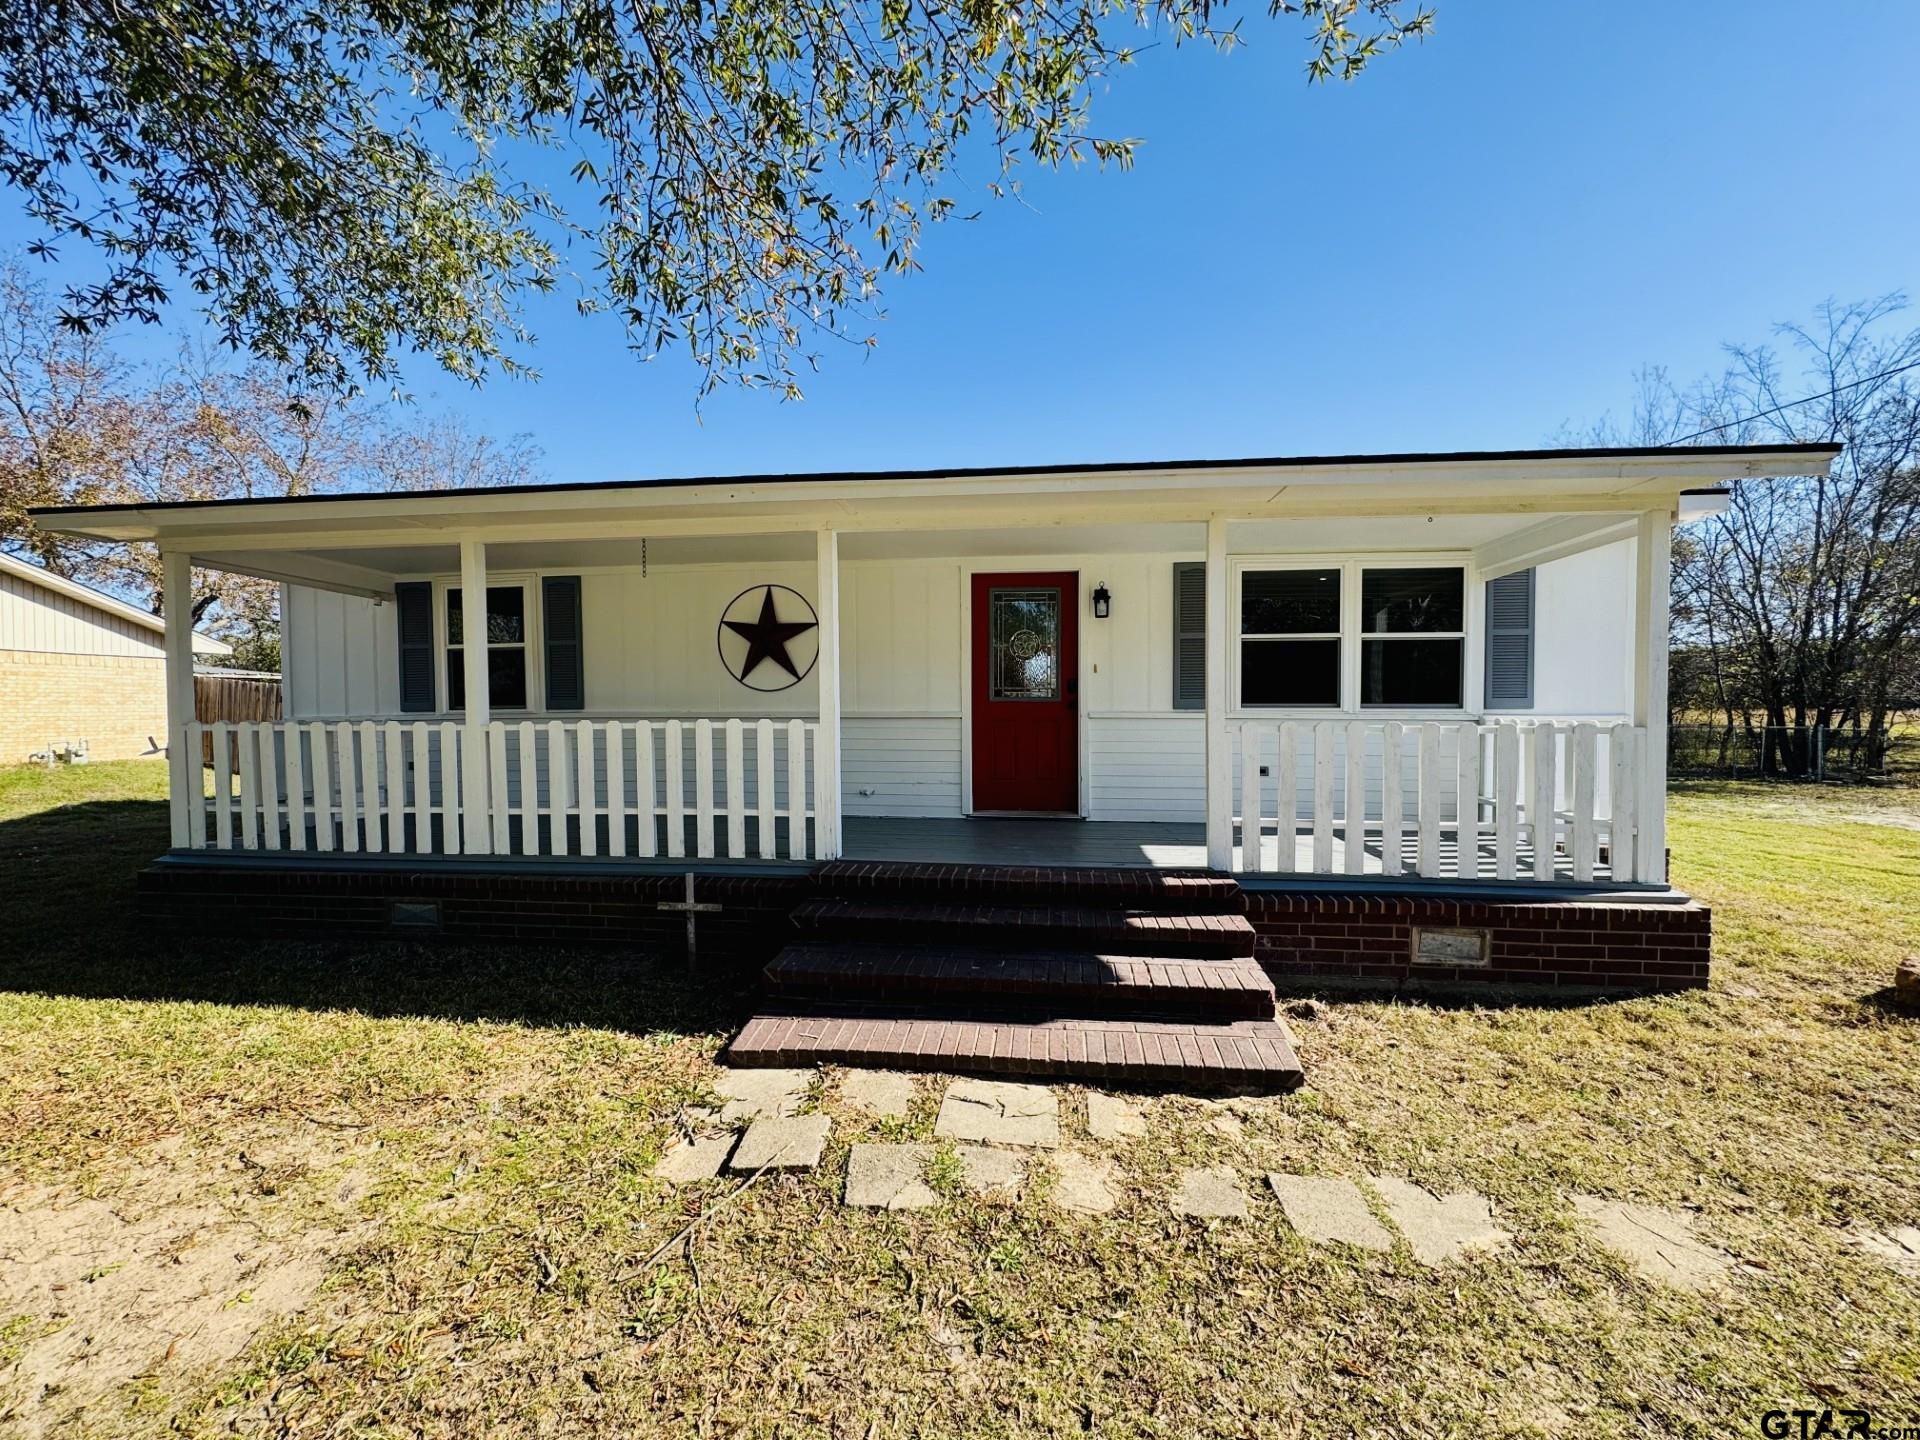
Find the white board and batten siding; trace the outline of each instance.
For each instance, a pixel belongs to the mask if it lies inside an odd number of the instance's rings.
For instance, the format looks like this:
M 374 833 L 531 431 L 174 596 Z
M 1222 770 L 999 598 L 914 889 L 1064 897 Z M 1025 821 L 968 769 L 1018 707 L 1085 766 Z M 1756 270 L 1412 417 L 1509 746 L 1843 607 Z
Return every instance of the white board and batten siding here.
M 1086 813 L 1095 820 L 1198 822 L 1204 818 L 1204 724 L 1200 712 L 1173 708 L 1173 565 L 1198 556 L 1171 553 L 845 561 L 842 570 L 844 814 L 949 817 L 963 813 L 968 576 L 977 571 L 1076 570 L 1082 579 L 1080 675 Z M 736 683 L 718 661 L 715 627 L 729 600 L 757 584 L 786 584 L 812 599 L 816 579 L 811 563 L 755 563 L 582 570 L 587 707 L 563 718 L 812 718 L 819 703 L 814 675 L 786 691 L 759 693 Z M 1615 718 L 1626 710 L 1630 662 L 1631 545 L 1617 545 L 1542 567 L 1539 582 L 1534 713 Z M 288 586 L 283 641 L 289 718 L 361 718 L 399 715 L 394 606 Z M 1368 760 L 1364 792 L 1369 819 L 1382 813 L 1378 754 Z M 1115 596 L 1111 619 L 1092 620 L 1085 598 L 1101 582 Z M 1308 762 L 1294 777 L 1303 812 L 1313 799 L 1313 766 Z M 1417 783 L 1417 752 L 1402 755 L 1403 786 Z M 1271 774 L 1262 780 L 1263 810 L 1277 808 Z M 1346 716 L 1340 715 L 1335 755 L 1343 755 Z M 1236 760 L 1232 794 L 1244 794 Z M 1453 781 L 1442 792 L 1452 812 Z M 1256 712 L 1232 720 L 1277 718 Z M 1422 716 L 1402 716 L 1412 731 Z

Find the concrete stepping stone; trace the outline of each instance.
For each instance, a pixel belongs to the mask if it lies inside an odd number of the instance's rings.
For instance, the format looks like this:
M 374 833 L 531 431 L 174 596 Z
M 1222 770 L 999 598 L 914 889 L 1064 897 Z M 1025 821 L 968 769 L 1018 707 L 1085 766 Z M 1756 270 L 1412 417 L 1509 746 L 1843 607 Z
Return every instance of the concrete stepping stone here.
M 713 1089 L 724 1101 L 720 1119 L 729 1123 L 795 1115 L 816 1073 L 809 1069 L 755 1068 L 722 1068 L 714 1082 Z
M 1291 1227 L 1305 1239 L 1319 1244 L 1339 1243 L 1371 1251 L 1386 1251 L 1392 1247 L 1392 1234 L 1372 1215 L 1362 1190 L 1354 1181 L 1342 1178 L 1271 1173 L 1266 1177 Z
M 1441 1197 L 1398 1177 L 1372 1176 L 1371 1181 L 1384 1200 L 1390 1216 L 1408 1240 L 1417 1261 L 1434 1267 L 1475 1251 L 1497 1248 L 1511 1237 L 1494 1225 L 1489 1200 L 1475 1192 L 1463 1191 Z
M 1905 1274 L 1920 1276 L 1920 1227 L 1904 1226 L 1884 1232 L 1874 1231 L 1857 1232 L 1848 1237 L 1851 1241 L 1865 1251 Z
M 941 1199 L 925 1182 L 924 1173 L 933 1149 L 922 1144 L 854 1144 L 851 1148 L 843 1201 L 850 1206 L 891 1210 L 911 1210 L 931 1208 Z
M 1114 1209 L 1118 1203 L 1119 1176 L 1111 1161 L 1072 1150 L 1060 1150 L 1051 1157 L 1054 1180 L 1051 1197 L 1054 1204 L 1067 1211 L 1083 1214 L 1104 1214 Z
M 823 1155 L 830 1124 L 828 1116 L 816 1114 L 804 1116 L 773 1116 L 754 1121 L 744 1133 L 727 1167 L 735 1173 L 749 1173 L 765 1169 L 780 1171 L 810 1170 L 818 1165 Z
M 1248 1213 L 1248 1203 L 1237 1173 L 1224 1167 L 1209 1167 L 1182 1172 L 1172 1203 L 1175 1214 L 1198 1218 L 1223 1219 L 1245 1219 Z
M 1087 1095 L 1087 1116 L 1088 1132 L 1093 1138 L 1110 1141 L 1138 1138 L 1147 1134 L 1145 1117 L 1141 1106 L 1115 1096 L 1094 1092 Z
M 974 1194 L 1011 1197 L 1017 1195 L 1025 1179 L 1025 1161 L 1012 1152 L 971 1145 L 960 1145 L 955 1148 L 960 1164 L 962 1186 Z
M 673 1184 L 685 1184 L 714 1178 L 725 1163 L 734 1146 L 736 1136 L 730 1133 L 679 1141 L 669 1147 L 653 1167 L 653 1176 Z
M 1574 1209 L 1591 1224 L 1603 1246 L 1628 1261 L 1634 1270 L 1644 1278 L 1688 1290 L 1709 1290 L 1725 1281 L 1733 1265 L 1730 1257 L 1698 1238 L 1691 1215 L 1669 1208 L 1607 1200 L 1594 1196 L 1573 1195 Z
M 910 1112 L 915 1096 L 915 1083 L 912 1076 L 897 1072 L 873 1070 L 853 1070 L 843 1076 L 838 1093 L 841 1101 L 851 1107 L 883 1119 L 905 1118 Z
M 936 1135 L 959 1141 L 1051 1148 L 1059 1144 L 1058 1101 L 1056 1093 L 1046 1086 L 961 1078 L 953 1081 L 946 1091 L 935 1124 Z

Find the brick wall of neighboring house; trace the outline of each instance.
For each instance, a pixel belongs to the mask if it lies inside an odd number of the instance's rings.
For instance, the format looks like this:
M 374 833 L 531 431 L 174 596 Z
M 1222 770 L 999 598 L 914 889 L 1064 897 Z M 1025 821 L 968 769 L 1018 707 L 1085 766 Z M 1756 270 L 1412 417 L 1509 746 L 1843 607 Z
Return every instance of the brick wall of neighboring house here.
M 1257 957 L 1276 980 L 1383 987 L 1422 986 L 1459 992 L 1485 986 L 1550 987 L 1560 991 L 1689 989 L 1708 984 L 1711 937 L 1711 910 L 1696 902 L 1676 903 L 1495 901 L 1457 898 L 1250 890 L 1245 910 L 1257 933 Z M 1484 964 L 1417 963 L 1414 958 L 1415 932 L 1420 929 L 1456 932 L 1441 938 L 1468 947 L 1484 931 Z
M 616 944 L 667 956 L 683 954 L 686 936 L 685 914 L 659 910 L 659 902 L 685 899 L 685 873 L 528 875 L 481 867 L 398 869 L 321 863 L 304 867 L 163 861 L 138 876 L 141 915 L 183 935 L 230 934 L 297 937 L 345 934 L 385 938 L 439 938 L 476 943 Z M 722 907 L 696 917 L 701 963 L 762 964 L 792 936 L 791 910 L 812 891 L 808 872 L 696 876 L 695 901 Z M 419 907 L 436 906 L 431 925 Z
M 110 760 L 159 755 L 166 725 L 164 664 L 161 658 L 0 649 L 0 765 L 19 764 L 52 742 L 85 741 L 91 760 Z

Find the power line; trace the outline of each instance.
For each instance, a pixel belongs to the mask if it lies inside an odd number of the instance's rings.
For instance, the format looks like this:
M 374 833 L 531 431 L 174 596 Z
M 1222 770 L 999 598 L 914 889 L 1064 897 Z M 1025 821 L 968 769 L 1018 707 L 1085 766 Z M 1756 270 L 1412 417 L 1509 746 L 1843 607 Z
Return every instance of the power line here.
M 1829 390 L 1780 405 L 1770 409 L 1697 431 L 1667 443 L 1677 445 L 1757 420 L 1770 417 L 1812 402 L 1833 397 L 1842 392 L 1894 376 L 1920 367 L 1919 359 L 1879 373 L 1834 387 Z

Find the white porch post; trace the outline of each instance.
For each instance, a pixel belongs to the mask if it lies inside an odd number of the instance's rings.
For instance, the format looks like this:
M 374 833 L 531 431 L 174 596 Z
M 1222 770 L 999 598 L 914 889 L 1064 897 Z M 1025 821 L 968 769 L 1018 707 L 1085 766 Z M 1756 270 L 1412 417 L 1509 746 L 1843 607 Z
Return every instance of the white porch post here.
M 1672 513 L 1664 509 L 1643 513 L 1639 518 L 1636 547 L 1634 723 L 1646 732 L 1638 804 L 1640 835 L 1635 850 L 1638 881 L 1666 883 L 1667 730 Z
M 486 748 L 490 711 L 486 547 L 483 541 L 467 539 L 460 544 L 463 635 L 462 657 L 465 698 L 465 720 L 460 743 L 461 823 L 459 836 L 449 833 L 444 837 L 450 851 L 457 845 L 466 854 L 491 854 L 491 807 L 489 791 L 490 773 Z
M 815 772 L 816 848 L 821 859 L 835 859 L 840 855 L 841 693 L 838 535 L 831 527 L 817 530 L 817 609 L 819 624 L 819 649 L 817 662 L 819 723 Z
M 1208 519 L 1205 573 L 1205 615 L 1206 843 L 1209 868 L 1221 871 L 1232 869 L 1232 759 L 1227 717 L 1231 602 L 1226 518 L 1215 516 Z
M 171 845 L 178 849 L 190 845 L 189 806 L 199 801 L 200 756 L 190 753 L 184 729 L 196 718 L 193 677 L 191 557 L 183 551 L 163 551 L 164 658 L 171 831 Z

